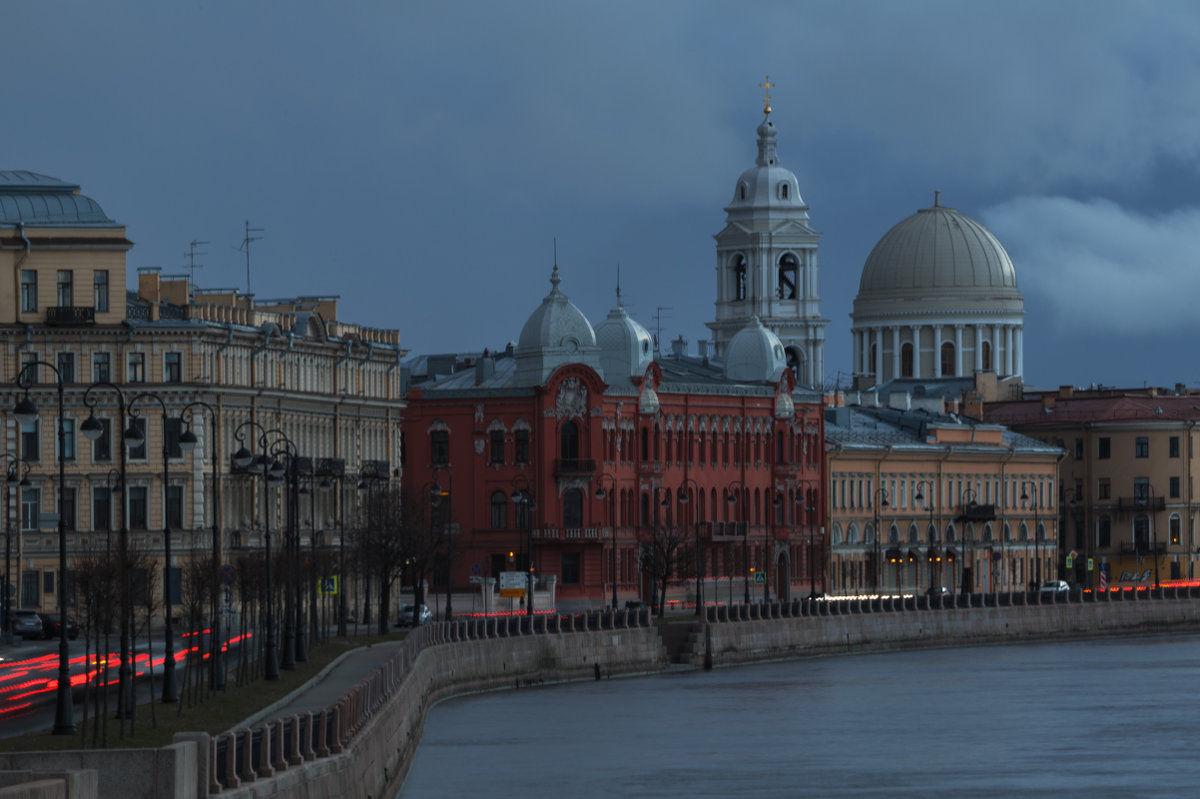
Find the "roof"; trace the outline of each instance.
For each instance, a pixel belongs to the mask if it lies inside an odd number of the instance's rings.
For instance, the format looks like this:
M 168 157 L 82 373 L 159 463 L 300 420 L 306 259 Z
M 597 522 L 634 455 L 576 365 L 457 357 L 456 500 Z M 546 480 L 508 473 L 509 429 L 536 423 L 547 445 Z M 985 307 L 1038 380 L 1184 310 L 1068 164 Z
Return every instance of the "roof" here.
M 18 225 L 80 227 L 120 227 L 117 223 L 106 215 L 97 202 L 80 193 L 80 187 L 52 177 L 26 171 L 0 171 L 0 225 Z
M 893 409 L 846 406 L 826 409 L 826 440 L 829 445 L 847 449 L 874 449 L 884 447 L 901 447 L 914 450 L 944 451 L 949 446 L 958 451 L 977 450 L 998 451 L 1001 447 L 986 445 L 929 443 L 926 439 L 931 425 L 979 426 L 984 424 L 977 420 L 952 414 L 934 414 L 923 411 L 904 411 Z M 1048 456 L 1058 456 L 1059 448 L 1005 428 L 1000 436 L 1006 451 L 1009 447 L 1024 452 L 1040 452 Z
M 1193 396 L 1171 396 L 1116 395 L 1106 397 L 1048 398 L 1044 406 L 1042 399 L 989 403 L 984 407 L 984 416 L 990 422 L 1012 426 L 1057 426 L 1102 423 L 1131 423 L 1180 422 L 1200 420 L 1200 398 Z

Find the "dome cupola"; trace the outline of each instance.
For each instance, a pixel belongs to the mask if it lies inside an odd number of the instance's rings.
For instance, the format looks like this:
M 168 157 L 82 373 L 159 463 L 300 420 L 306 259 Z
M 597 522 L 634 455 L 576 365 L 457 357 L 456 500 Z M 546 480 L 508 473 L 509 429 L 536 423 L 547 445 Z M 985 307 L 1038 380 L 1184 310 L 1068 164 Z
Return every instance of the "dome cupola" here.
M 611 384 L 644 374 L 646 366 L 654 360 L 653 340 L 647 329 L 630 317 L 623 306 L 619 303 L 595 329 L 595 337 L 600 350 L 600 360 L 605 380 Z
M 557 368 L 568 363 L 583 363 L 600 371 L 599 352 L 594 331 L 584 314 L 558 289 L 561 281 L 558 268 L 555 264 L 550 279 L 552 290 L 528 319 L 522 329 L 515 354 L 516 366 L 516 380 L 519 385 L 542 385 Z
M 729 343 L 725 360 L 725 375 L 728 379 L 740 382 L 775 382 L 787 367 L 787 357 L 782 343 L 778 336 L 764 326 L 756 316 L 750 323 L 736 334 Z

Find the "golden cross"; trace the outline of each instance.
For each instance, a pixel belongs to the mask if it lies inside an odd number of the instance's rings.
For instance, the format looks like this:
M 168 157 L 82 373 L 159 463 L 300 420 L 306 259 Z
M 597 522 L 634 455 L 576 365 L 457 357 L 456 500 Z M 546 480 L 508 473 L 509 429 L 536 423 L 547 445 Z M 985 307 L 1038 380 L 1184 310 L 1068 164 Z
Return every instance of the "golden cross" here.
M 758 85 L 765 89 L 764 104 L 764 111 L 766 114 L 770 114 L 772 110 L 770 106 L 770 96 L 769 92 L 770 88 L 777 86 L 769 81 L 769 76 L 765 76 L 765 82 Z

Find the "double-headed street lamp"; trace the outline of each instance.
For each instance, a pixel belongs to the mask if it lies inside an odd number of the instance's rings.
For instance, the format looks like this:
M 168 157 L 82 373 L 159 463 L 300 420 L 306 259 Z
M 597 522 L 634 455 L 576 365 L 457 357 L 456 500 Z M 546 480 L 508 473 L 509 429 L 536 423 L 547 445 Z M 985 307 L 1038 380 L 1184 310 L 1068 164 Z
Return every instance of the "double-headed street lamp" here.
M 743 558 L 744 600 L 745 604 L 749 604 L 750 600 L 749 593 L 749 562 L 748 539 L 748 519 L 743 519 L 741 525 L 741 530 L 743 545 Z M 726 487 L 726 500 L 730 507 L 734 509 L 734 516 L 739 515 L 737 511 L 739 504 L 739 494 L 746 491 L 745 485 L 739 480 L 734 480 Z M 748 516 L 747 502 L 741 501 L 742 511 L 741 515 Z
M 598 485 L 595 491 L 595 497 L 604 503 L 608 523 L 612 539 L 612 543 L 610 555 L 610 575 L 612 586 L 612 610 L 617 610 L 617 582 L 616 531 L 613 518 L 613 508 L 616 498 L 615 479 L 613 475 L 603 472 L 596 477 Z M 609 482 L 610 489 L 606 490 L 603 483 L 606 478 Z
M 889 508 L 888 494 L 887 489 L 881 486 L 875 489 L 873 507 L 874 523 L 872 531 L 875 554 L 873 573 L 874 593 L 879 596 L 880 590 L 880 577 L 882 570 L 882 541 L 880 527 L 880 508 Z
M 681 507 L 691 505 L 694 536 L 694 563 L 696 576 L 695 599 L 695 606 L 697 615 L 702 614 L 703 600 L 704 561 L 701 551 L 699 523 L 695 513 L 695 503 L 691 503 L 692 497 L 687 492 L 686 487 L 689 483 L 693 487 L 695 500 L 699 502 L 700 488 L 696 480 L 685 476 L 677 493 L 677 501 Z
M 59 656 L 55 722 L 53 729 L 54 735 L 69 735 L 75 732 L 70 682 L 70 661 L 66 619 L 67 615 L 67 551 L 65 505 L 65 461 L 67 456 L 66 437 L 66 425 L 63 376 L 57 367 L 45 361 L 34 360 L 25 363 L 19 372 L 16 381 L 18 386 L 24 390 L 24 395 L 14 408 L 13 415 L 22 426 L 33 425 L 38 419 L 38 409 L 29 397 L 29 389 L 35 382 L 35 367 L 43 366 L 54 372 L 57 390 L 58 412 L 57 434 L 58 446 L 58 519 L 59 556 L 58 594 L 59 612 L 63 621 L 59 628 Z M 9 624 L 10 620 L 6 618 L 4 623 Z
M 1022 481 L 1021 486 L 1021 494 L 1020 499 L 1023 510 L 1032 507 L 1034 518 L 1034 540 L 1035 546 L 1034 581 L 1033 590 L 1038 592 L 1038 601 L 1040 605 L 1041 595 L 1039 590 L 1041 583 L 1040 536 L 1038 514 L 1039 497 L 1040 493 L 1037 484 L 1032 481 Z M 1032 496 L 1029 490 L 1032 489 Z
M 181 418 L 186 418 L 187 428 L 180 436 L 179 443 L 182 450 L 188 452 L 195 450 L 199 441 L 192 429 L 195 408 L 202 408 L 208 411 L 212 424 L 209 434 L 211 446 L 212 490 L 213 497 L 211 526 L 213 583 L 212 588 L 210 645 L 210 686 L 213 690 L 225 688 L 226 676 L 223 660 L 224 647 L 221 635 L 219 594 L 221 581 L 220 573 L 221 567 L 219 519 L 220 491 L 218 447 L 219 443 L 218 426 L 218 414 L 212 406 L 202 400 L 195 400 L 181 409 Z
M 430 489 L 431 508 L 437 508 L 441 506 L 442 500 L 446 501 L 443 529 L 447 545 L 447 575 L 445 620 L 450 621 L 453 617 L 452 607 L 453 555 L 452 507 L 454 500 L 452 471 L 446 466 L 433 466 L 434 481 Z M 437 481 L 437 475 L 443 471 L 447 474 L 448 482 L 448 490 L 444 491 L 442 487 Z
M 537 507 L 527 481 L 519 475 L 513 479 L 513 489 L 511 498 L 517 510 L 517 522 L 524 521 L 525 535 L 526 561 L 526 615 L 532 616 L 534 599 L 533 582 L 532 533 L 532 515 Z M 524 481 L 525 488 L 517 488 L 517 481 Z
M 338 637 L 344 637 L 348 636 L 347 621 L 347 602 L 346 598 L 347 590 L 344 521 L 344 509 L 345 503 L 343 493 L 344 470 L 339 469 L 340 474 L 334 474 L 338 484 L 338 491 L 336 500 L 338 508 L 339 542 L 338 571 L 339 570 L 337 587 L 339 603 L 338 616 Z M 319 488 L 324 494 L 332 491 L 334 486 L 332 480 L 327 476 L 322 478 Z
M 27 476 L 30 469 L 29 464 L 21 461 L 15 456 L 9 453 L 2 453 L 0 457 L 0 462 L 7 461 L 4 492 L 5 500 L 4 516 L 5 534 L 5 569 L 3 579 L 0 583 L 0 587 L 3 591 L 3 600 L 4 640 L 10 647 L 13 643 L 13 627 L 11 621 L 12 590 L 11 575 L 11 547 L 13 528 L 11 517 L 14 507 L 18 507 L 20 502 L 15 506 L 10 495 L 15 486 L 18 490 L 32 485 Z M 24 467 L 24 474 L 18 477 L 18 467 Z
M 931 590 L 936 588 L 937 575 L 935 571 L 935 563 L 940 563 L 942 554 L 939 545 L 937 528 L 934 521 L 934 513 L 936 506 L 936 484 L 928 480 L 920 480 L 913 498 L 914 503 L 923 502 L 929 513 L 929 525 L 927 533 L 930 547 L 935 551 L 929 561 L 929 577 Z M 925 496 L 925 489 L 929 489 L 929 497 Z M 936 557 L 937 561 L 933 561 L 932 557 Z

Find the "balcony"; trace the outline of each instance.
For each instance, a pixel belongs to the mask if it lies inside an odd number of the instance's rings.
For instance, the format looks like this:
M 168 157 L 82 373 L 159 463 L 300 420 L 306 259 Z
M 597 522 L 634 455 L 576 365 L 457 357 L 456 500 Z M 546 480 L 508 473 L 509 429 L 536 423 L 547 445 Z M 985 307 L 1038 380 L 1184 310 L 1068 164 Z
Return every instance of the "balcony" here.
M 316 462 L 316 470 L 317 476 L 325 477 L 342 478 L 345 474 L 345 461 L 341 458 L 319 458 Z
M 1124 542 L 1120 543 L 1120 553 L 1123 555 L 1134 555 L 1138 556 L 1157 555 L 1164 554 L 1166 550 L 1166 542 L 1162 541 L 1151 541 L 1147 542 Z
M 90 325 L 95 323 L 95 312 L 93 307 L 77 306 L 51 306 L 46 308 L 46 324 L 52 326 Z
M 700 524 L 702 537 L 706 526 L 711 527 L 711 540 L 715 542 L 740 541 L 746 537 L 748 530 L 748 522 L 713 522 Z
M 362 462 L 361 477 L 364 479 L 388 479 L 390 476 L 390 465 L 388 460 L 365 460 Z
M 555 477 L 570 476 L 590 475 L 595 473 L 596 467 L 594 459 L 556 459 L 554 463 L 554 473 Z
M 1165 509 L 1165 498 L 1160 496 L 1135 496 L 1131 497 L 1118 497 L 1117 512 L 1128 513 L 1151 511 L 1161 511 Z

